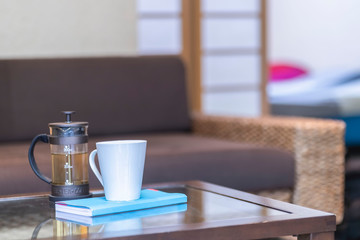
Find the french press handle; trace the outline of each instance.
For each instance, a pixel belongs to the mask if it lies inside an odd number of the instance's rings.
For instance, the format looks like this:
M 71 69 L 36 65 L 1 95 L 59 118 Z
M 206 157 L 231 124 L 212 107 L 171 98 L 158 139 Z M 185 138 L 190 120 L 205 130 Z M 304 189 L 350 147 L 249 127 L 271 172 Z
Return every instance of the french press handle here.
M 49 138 L 47 134 L 39 134 L 33 139 L 29 149 L 28 156 L 29 162 L 31 167 L 34 172 L 40 179 L 49 184 L 51 184 L 51 179 L 43 175 L 39 170 L 34 157 L 34 149 L 37 142 L 41 141 L 45 143 L 49 143 Z

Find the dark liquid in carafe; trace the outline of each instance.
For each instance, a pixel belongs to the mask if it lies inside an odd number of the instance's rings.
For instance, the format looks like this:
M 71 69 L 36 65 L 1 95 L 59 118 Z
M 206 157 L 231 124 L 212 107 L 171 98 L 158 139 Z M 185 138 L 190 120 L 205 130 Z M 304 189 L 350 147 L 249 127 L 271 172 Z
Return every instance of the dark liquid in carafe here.
M 78 153 L 74 154 L 51 154 L 52 160 L 52 184 L 59 185 L 79 185 L 88 183 L 88 153 Z

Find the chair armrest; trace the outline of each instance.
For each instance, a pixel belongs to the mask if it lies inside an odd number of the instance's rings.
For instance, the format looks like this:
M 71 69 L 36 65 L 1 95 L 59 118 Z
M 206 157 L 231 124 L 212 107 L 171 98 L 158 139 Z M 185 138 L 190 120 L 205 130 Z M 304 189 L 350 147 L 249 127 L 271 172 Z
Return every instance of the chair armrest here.
M 342 222 L 344 211 L 344 170 L 345 166 L 344 159 L 345 152 L 344 147 L 344 134 L 345 126 L 344 122 L 336 120 L 332 120 L 290 117 L 272 117 L 250 118 L 208 116 L 198 114 L 193 116 L 193 130 L 195 134 L 212 137 L 278 148 L 287 150 L 294 154 L 295 164 L 295 184 L 292 199 L 292 203 L 333 213 L 336 213 L 338 223 Z

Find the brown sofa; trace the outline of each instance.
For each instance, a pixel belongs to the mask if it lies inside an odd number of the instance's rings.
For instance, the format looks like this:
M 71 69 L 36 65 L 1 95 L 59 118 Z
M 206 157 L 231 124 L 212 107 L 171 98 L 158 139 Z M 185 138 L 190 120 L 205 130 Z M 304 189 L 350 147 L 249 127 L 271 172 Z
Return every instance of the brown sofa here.
M 336 213 L 340 222 L 343 214 L 343 123 L 329 120 L 264 118 L 265 119 L 248 119 L 195 115 L 190 114 L 187 103 L 184 66 L 179 58 L 174 56 L 151 57 L 50 59 L 0 60 L 0 195 L 49 191 L 49 186 L 36 177 L 28 164 L 27 153 L 30 141 L 35 135 L 48 132 L 47 123 L 63 121 L 62 110 L 75 110 L 74 120 L 89 121 L 89 152 L 95 148 L 95 142 L 112 139 L 148 139 L 148 146 L 144 176 L 144 183 L 198 179 L 242 190 L 253 192 Z M 49 145 L 39 143 L 34 152 L 40 169 L 46 175 L 51 176 L 51 164 L 49 156 Z M 90 186 L 97 189 L 101 185 L 90 172 Z

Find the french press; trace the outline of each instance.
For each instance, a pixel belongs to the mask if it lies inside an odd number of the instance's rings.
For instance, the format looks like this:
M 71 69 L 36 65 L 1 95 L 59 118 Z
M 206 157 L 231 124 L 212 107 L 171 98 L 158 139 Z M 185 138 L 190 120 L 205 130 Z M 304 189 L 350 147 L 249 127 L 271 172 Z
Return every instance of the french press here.
M 48 198 L 53 201 L 83 198 L 91 196 L 89 193 L 88 172 L 88 122 L 71 122 L 71 116 L 75 111 L 62 111 L 66 116 L 66 121 L 64 122 L 49 123 L 50 135 L 44 134 L 37 135 L 32 141 L 29 150 L 28 156 L 31 168 L 40 179 L 51 185 L 51 194 Z M 34 151 L 35 145 L 40 141 L 46 143 L 50 143 L 50 148 L 52 164 L 52 179 L 45 176 L 38 169 L 34 156 Z

